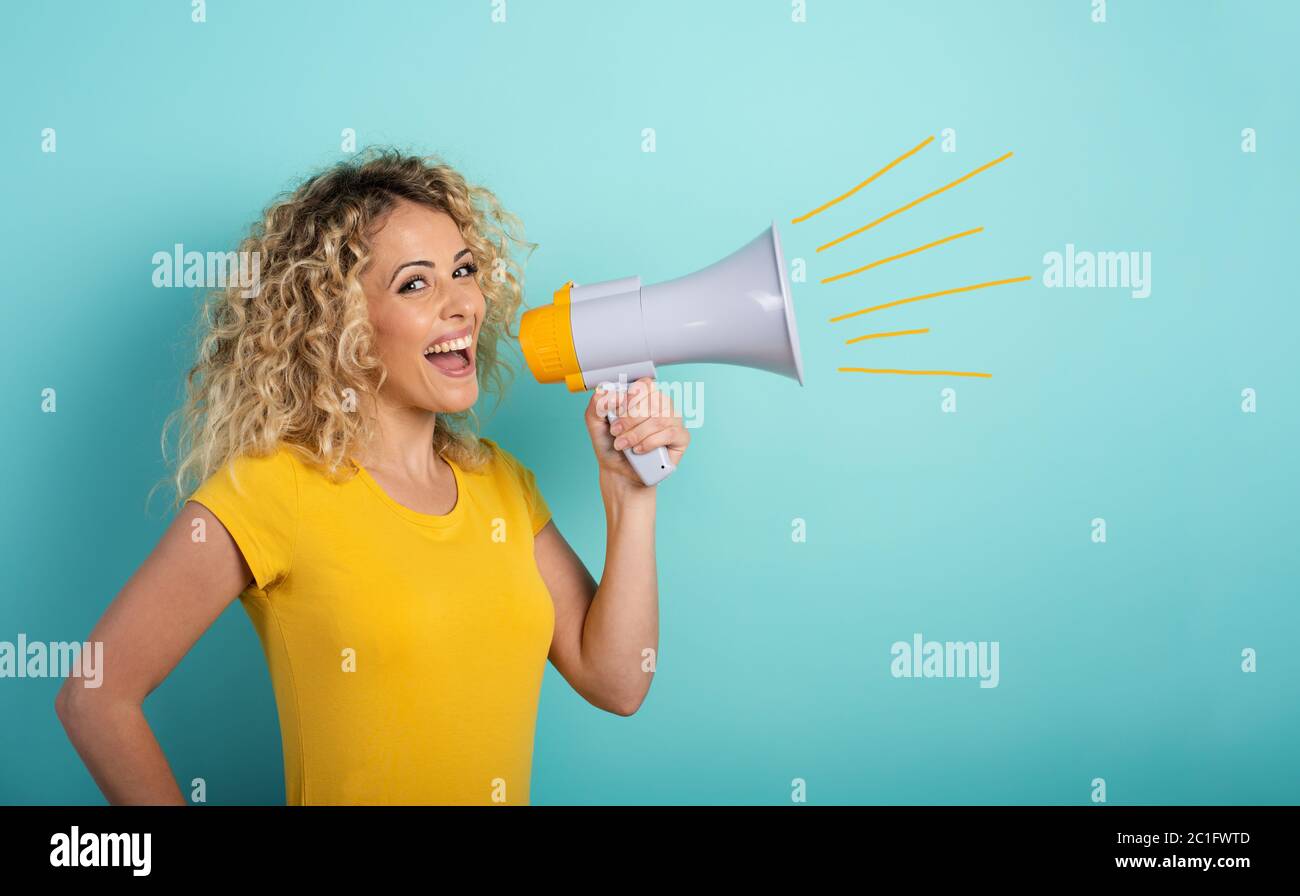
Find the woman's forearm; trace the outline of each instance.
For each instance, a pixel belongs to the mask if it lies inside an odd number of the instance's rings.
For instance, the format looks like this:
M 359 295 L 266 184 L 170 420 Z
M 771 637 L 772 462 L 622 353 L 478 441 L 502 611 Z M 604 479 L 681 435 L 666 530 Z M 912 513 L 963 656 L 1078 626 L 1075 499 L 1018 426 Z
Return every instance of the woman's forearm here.
M 584 665 L 616 706 L 629 714 L 638 708 L 650 686 L 658 651 L 658 593 L 655 544 L 656 489 L 601 476 L 601 491 L 606 513 L 607 537 L 604 571 L 584 623 L 582 649 Z
M 115 700 L 107 696 L 68 697 L 65 691 L 58 701 L 58 716 L 74 747 L 107 800 L 111 805 L 187 805 L 163 752 L 149 726 L 139 703 Z M 79 682 L 70 687 L 81 687 Z

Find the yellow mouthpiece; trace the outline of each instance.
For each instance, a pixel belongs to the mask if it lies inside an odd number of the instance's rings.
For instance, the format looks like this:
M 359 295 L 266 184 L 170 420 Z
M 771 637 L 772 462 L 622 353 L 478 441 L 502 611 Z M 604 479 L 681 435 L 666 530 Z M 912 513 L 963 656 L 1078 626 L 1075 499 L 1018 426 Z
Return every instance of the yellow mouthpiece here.
M 572 335 L 570 293 L 574 282 L 570 281 L 555 292 L 552 304 L 528 310 L 521 318 L 519 339 L 525 359 L 535 378 L 542 383 L 565 382 L 571 392 L 582 391 L 586 388 L 578 361 Z

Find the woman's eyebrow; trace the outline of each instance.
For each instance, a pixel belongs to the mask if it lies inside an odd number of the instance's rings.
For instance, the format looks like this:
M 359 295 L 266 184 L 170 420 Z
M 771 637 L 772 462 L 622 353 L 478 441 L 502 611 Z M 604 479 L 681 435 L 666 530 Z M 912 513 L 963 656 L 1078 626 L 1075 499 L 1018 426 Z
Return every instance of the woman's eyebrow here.
M 425 260 L 412 260 L 399 265 L 394 271 L 390 278 L 390 286 L 402 269 L 412 266 L 419 266 L 436 267 L 431 261 Z M 470 248 L 462 248 L 453 258 L 453 262 L 470 252 Z

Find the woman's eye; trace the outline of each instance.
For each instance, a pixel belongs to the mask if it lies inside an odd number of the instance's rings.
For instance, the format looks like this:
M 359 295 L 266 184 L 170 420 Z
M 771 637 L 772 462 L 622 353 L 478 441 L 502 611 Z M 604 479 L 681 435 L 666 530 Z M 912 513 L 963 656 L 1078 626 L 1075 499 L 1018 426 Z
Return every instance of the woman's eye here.
M 399 289 L 399 293 L 405 293 L 415 291 L 412 287 L 416 284 L 420 284 L 420 288 L 424 288 L 428 286 L 427 278 L 423 275 L 415 275 L 406 281 Z M 458 276 L 461 271 L 468 271 L 468 276 L 478 272 L 478 266 L 472 262 L 459 266 L 453 274 L 453 276 L 459 279 L 464 279 Z

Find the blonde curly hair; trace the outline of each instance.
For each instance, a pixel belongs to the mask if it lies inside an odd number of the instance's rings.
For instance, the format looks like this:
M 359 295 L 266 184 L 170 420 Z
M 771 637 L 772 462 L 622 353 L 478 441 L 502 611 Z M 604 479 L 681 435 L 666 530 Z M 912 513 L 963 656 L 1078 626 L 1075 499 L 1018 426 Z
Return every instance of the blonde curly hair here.
M 485 188 L 473 185 L 436 155 L 411 155 L 392 148 L 369 148 L 308 178 L 290 194 L 277 197 L 242 242 L 238 251 L 259 253 L 261 287 L 249 298 L 239 281 L 207 293 L 199 312 L 197 358 L 186 376 L 184 404 L 169 415 L 162 431 L 162 452 L 166 461 L 168 429 L 179 422 L 176 466 L 164 481 L 175 485 L 174 507 L 227 462 L 242 455 L 267 456 L 284 444 L 337 482 L 357 474 L 349 457 L 375 437 L 373 403 L 388 374 L 377 355 L 365 295 L 357 277 L 369 259 L 369 237 L 402 198 L 447 213 L 457 224 L 480 271 L 476 276 L 487 305 L 476 353 L 480 388 L 501 398 L 515 371 L 499 356 L 503 337 L 518 338 L 511 328 L 522 304 L 522 270 L 508 243 L 535 249 L 537 245 L 522 239 L 522 224 Z M 480 469 L 490 459 L 491 450 L 478 439 L 479 418 L 473 407 L 460 413 L 437 415 L 432 449 L 468 470 Z

